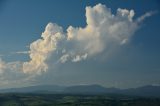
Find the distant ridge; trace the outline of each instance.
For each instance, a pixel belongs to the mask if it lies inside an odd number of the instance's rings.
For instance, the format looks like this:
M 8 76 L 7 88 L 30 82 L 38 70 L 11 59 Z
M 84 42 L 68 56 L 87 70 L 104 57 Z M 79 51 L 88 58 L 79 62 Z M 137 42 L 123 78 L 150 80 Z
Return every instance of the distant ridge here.
M 67 86 L 50 85 L 38 85 L 36 86 L 31 86 L 19 88 L 14 88 L 4 89 L 0 90 L 0 93 L 51 93 L 70 94 L 110 94 L 119 94 L 135 96 L 152 97 L 160 97 L 160 86 L 157 86 L 149 85 L 136 88 L 123 89 L 113 88 L 106 88 L 102 86 L 98 85 L 80 85 L 65 87 Z
M 146 86 L 144 86 L 136 88 L 125 89 L 120 92 L 123 94 L 132 95 L 137 96 L 152 97 L 160 97 L 160 86 L 148 85 Z
M 75 85 L 77 86 L 72 86 L 68 87 L 63 91 L 65 92 L 75 94 L 77 93 L 82 94 L 84 93 L 85 95 L 85 93 L 90 94 L 97 94 L 112 93 L 117 92 L 120 90 L 116 88 L 106 88 L 102 86 L 98 85 Z
M 66 88 L 64 86 L 54 85 L 35 85 L 37 86 L 32 86 L 17 88 L 12 88 L 4 89 L 0 90 L 0 93 L 10 93 L 14 92 L 18 93 L 22 93 L 37 92 L 41 91 L 54 92 L 52 91 L 57 92 L 61 92 Z

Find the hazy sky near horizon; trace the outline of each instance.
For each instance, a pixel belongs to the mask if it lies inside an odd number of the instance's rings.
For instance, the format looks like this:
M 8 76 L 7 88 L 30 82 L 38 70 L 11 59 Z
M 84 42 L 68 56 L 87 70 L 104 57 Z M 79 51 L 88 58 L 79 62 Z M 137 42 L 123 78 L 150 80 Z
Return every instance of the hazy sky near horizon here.
M 90 0 L 33 0 L 1 0 L 0 3 L 0 84 L 0 88 L 17 87 L 32 85 L 45 84 L 70 85 L 87 84 L 99 84 L 108 87 L 118 87 L 123 88 L 134 87 L 152 84 L 160 84 L 160 20 L 160 4 L 159 0 Z

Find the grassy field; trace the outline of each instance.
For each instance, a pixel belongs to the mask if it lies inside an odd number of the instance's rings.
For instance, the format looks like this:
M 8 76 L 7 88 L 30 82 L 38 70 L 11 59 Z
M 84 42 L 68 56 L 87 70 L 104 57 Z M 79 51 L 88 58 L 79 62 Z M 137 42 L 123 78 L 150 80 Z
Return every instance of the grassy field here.
M 95 95 L 80 95 L 56 94 L 11 94 L 7 93 L 9 94 L 0 94 L 0 106 L 160 106 L 160 99 L 152 98 L 143 98 L 121 97 L 123 98 L 117 97 L 119 98 L 112 96 L 114 97 L 109 96 Z

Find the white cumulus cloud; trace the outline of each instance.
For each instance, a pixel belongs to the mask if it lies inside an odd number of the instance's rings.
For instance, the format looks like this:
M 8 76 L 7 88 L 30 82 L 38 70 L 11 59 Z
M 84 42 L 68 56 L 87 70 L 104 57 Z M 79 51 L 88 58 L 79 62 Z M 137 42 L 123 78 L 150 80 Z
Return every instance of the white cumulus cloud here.
M 39 73 L 43 71 L 46 71 L 48 69 L 48 65 L 46 63 L 47 59 L 49 58 L 51 53 L 55 51 L 57 48 L 57 42 L 63 38 L 64 36 L 62 32 L 62 28 L 60 27 L 56 24 L 49 23 L 46 27 L 45 31 L 43 32 L 41 37 L 43 38 L 37 40 L 30 44 L 30 56 L 31 60 L 28 62 L 24 62 L 23 67 L 24 74 L 25 73 L 33 73 L 31 72 Z
M 136 20 L 134 22 L 133 18 L 135 14 L 134 10 L 130 10 L 118 8 L 116 14 L 112 14 L 111 9 L 106 7 L 107 6 L 100 4 L 95 5 L 97 6 L 91 7 L 90 6 L 86 7 L 86 26 L 84 27 L 77 27 L 69 26 L 67 29 L 67 33 L 63 32 L 63 28 L 54 23 L 50 23 L 46 26 L 45 30 L 42 34 L 40 39 L 37 40 L 30 44 L 30 56 L 31 60 L 23 63 L 23 72 L 26 73 L 38 73 L 45 72 L 49 69 L 48 62 L 49 61 L 56 61 L 60 63 L 64 63 L 68 61 L 72 62 L 76 62 L 90 58 L 94 57 L 98 54 L 103 53 L 101 52 L 113 51 L 112 49 L 118 48 L 118 47 L 122 46 L 128 42 L 134 34 L 137 29 L 138 29 L 139 25 L 139 21 L 142 21 L 147 17 L 151 16 L 154 13 L 148 13 L 143 15 Z
M 65 62 L 78 62 L 87 59 L 91 59 L 101 53 L 111 51 L 114 49 L 124 45 L 131 40 L 132 37 L 139 27 L 140 22 L 142 22 L 145 18 L 150 16 L 154 14 L 151 12 L 145 14 L 138 18 L 134 20 L 133 18 L 135 14 L 134 10 L 121 9 L 119 8 L 115 14 L 112 13 L 110 8 L 108 8 L 104 5 L 100 4 L 97 4 L 97 5 L 93 7 L 87 6 L 86 9 L 86 26 L 84 27 L 74 27 L 70 25 L 65 32 L 62 27 L 54 23 L 48 23 L 45 29 L 40 38 L 33 42 L 29 45 L 30 50 L 28 51 L 16 52 L 19 53 L 29 54 L 30 60 L 25 62 L 8 62 L 2 61 L 0 58 L 0 73 L 10 72 L 11 73 L 21 73 L 18 75 L 22 76 L 22 74 L 30 73 L 29 74 L 29 75 L 34 74 L 38 74 L 39 76 L 42 72 L 46 72 L 51 66 L 53 71 L 55 66 L 56 67 L 55 63 L 61 64 L 65 64 Z M 5 71 L 8 70 L 10 71 Z

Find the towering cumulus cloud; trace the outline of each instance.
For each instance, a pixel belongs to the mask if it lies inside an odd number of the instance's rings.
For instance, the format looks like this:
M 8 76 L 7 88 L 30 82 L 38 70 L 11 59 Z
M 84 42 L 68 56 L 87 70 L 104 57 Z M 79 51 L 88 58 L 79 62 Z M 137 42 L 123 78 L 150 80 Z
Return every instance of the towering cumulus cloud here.
M 28 73 L 41 74 L 42 72 L 46 72 L 50 67 L 51 64 L 53 69 L 56 65 L 54 64 L 63 64 L 66 62 L 78 62 L 86 59 L 90 59 L 96 56 L 101 53 L 106 53 L 125 44 L 130 40 L 132 36 L 139 27 L 139 24 L 147 17 L 151 16 L 153 14 L 151 13 L 147 13 L 138 18 L 136 19 L 138 20 L 133 20 L 135 13 L 133 10 L 121 9 L 117 9 L 117 13 L 112 15 L 111 10 L 112 9 L 105 7 L 107 6 L 100 4 L 95 5 L 97 6 L 92 7 L 88 6 L 87 8 L 86 6 L 86 26 L 82 28 L 83 27 L 76 27 L 70 26 L 66 29 L 68 30 L 63 32 L 63 31 L 62 27 L 58 26 L 59 25 L 53 23 L 49 23 L 46 27 L 44 32 L 42 33 L 41 38 L 37 40 L 30 44 L 30 48 L 29 52 L 30 60 L 26 62 L 12 62 L 12 64 L 8 63 L 3 62 L 5 61 L 0 60 L 0 73 L 3 73 L 6 68 L 6 64 L 10 64 L 10 66 L 14 66 L 17 68 L 18 67 L 23 70 L 22 73 Z M 18 65 L 15 66 L 15 64 L 20 64 Z
M 62 28 L 55 24 L 49 23 L 46 27 L 44 33 L 43 31 L 41 38 L 42 36 L 42 38 L 35 41 L 30 45 L 30 56 L 31 60 L 28 62 L 24 62 L 23 67 L 24 74 L 25 73 L 30 73 L 34 72 L 39 73 L 43 71 L 46 71 L 48 69 L 48 65 L 45 63 L 48 58 L 49 58 L 51 53 L 55 51 L 57 48 L 57 42 L 63 38 L 64 38 L 64 36 L 62 32 Z
M 114 45 L 121 45 L 127 43 L 127 42 L 133 34 L 137 28 L 137 23 L 134 23 L 132 19 L 134 15 L 134 11 L 133 10 L 129 11 L 125 9 L 119 9 L 117 10 L 117 14 L 115 15 L 112 14 L 110 9 L 106 8 L 106 6 L 101 4 L 99 4 L 93 7 L 86 7 L 86 20 L 87 24 L 85 28 L 75 28 L 71 26 L 67 29 L 67 34 L 68 40 L 75 43 L 75 45 L 74 49 L 79 48 L 76 50 L 76 54 L 78 53 L 85 54 L 89 54 L 86 56 L 94 56 L 99 53 L 103 52 L 104 50 L 109 48 Z

